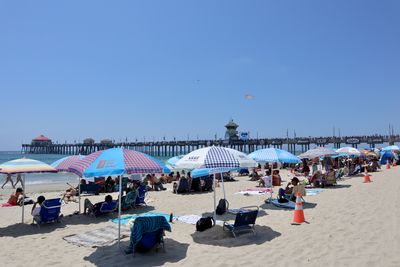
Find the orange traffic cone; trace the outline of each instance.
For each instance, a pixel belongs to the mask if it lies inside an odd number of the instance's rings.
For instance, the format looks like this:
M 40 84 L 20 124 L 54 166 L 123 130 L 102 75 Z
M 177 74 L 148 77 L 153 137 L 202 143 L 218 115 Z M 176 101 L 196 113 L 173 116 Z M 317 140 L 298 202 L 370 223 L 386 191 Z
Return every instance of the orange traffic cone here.
M 395 159 L 393 162 L 393 167 L 396 167 L 397 165 L 397 161 Z
M 364 183 L 368 183 L 372 182 L 370 179 L 370 175 L 369 175 L 367 170 L 365 170 L 364 181 Z
M 386 167 L 386 169 L 390 169 L 390 165 L 389 160 L 387 160 Z
M 304 212 L 303 211 L 302 202 L 300 194 L 300 192 L 297 192 L 296 202 L 295 207 L 293 223 L 291 224 L 296 225 L 301 224 L 301 223 L 305 222 Z

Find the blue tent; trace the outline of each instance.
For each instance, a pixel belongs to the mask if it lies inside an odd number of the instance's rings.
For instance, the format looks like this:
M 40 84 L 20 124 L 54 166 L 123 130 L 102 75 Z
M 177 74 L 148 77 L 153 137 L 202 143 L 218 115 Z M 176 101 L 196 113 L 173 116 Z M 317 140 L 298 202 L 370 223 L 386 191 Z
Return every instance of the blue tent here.
M 388 159 L 390 163 L 391 162 L 394 156 L 392 152 L 390 151 L 382 151 L 381 156 L 380 163 L 383 165 L 387 163 L 387 161 Z

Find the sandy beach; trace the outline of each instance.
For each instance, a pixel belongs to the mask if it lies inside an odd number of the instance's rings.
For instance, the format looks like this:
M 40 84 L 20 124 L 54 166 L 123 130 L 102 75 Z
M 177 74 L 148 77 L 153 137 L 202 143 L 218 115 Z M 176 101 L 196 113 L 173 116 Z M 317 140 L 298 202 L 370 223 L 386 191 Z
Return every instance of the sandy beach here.
M 304 212 L 307 223 L 297 226 L 291 225 L 293 218 L 293 210 L 282 210 L 264 202 L 266 196 L 246 196 L 235 193 L 243 189 L 255 187 L 256 183 L 248 181 L 248 177 L 237 177 L 238 182 L 230 182 L 225 185 L 231 209 L 255 204 L 260 207 L 255 236 L 250 233 L 242 233 L 235 239 L 218 225 L 202 233 L 194 231 L 196 226 L 177 221 L 172 224 L 172 232 L 167 232 L 165 240 L 166 252 L 152 252 L 144 254 L 124 255 L 120 252 L 116 243 L 97 248 L 77 246 L 66 242 L 63 237 L 102 228 L 113 225 L 111 221 L 118 214 L 97 218 L 73 214 L 78 208 L 77 204 L 72 203 L 62 206 L 63 219 L 62 223 L 45 225 L 39 229 L 31 225 L 30 206 L 26 206 L 25 213 L 27 219 L 25 224 L 21 224 L 21 207 L 0 208 L 0 254 L 3 266 L 95 266 L 130 266 L 134 265 L 147 266 L 175 265 L 186 266 L 202 265 L 219 266 L 259 266 L 263 265 L 282 266 L 294 265 L 299 266 L 400 266 L 400 239 L 398 207 L 400 206 L 399 184 L 400 167 L 371 174 L 372 183 L 364 184 L 362 176 L 342 180 L 335 188 L 327 188 L 318 195 L 305 197 Z M 212 193 L 178 195 L 172 194 L 170 184 L 168 190 L 161 192 L 148 192 L 148 206 L 126 213 L 129 214 L 150 211 L 177 215 L 201 215 L 212 212 L 213 198 Z M 50 186 L 36 186 L 26 187 L 27 194 L 35 198 L 42 193 L 48 198 L 61 196 L 64 185 Z M 11 191 L 7 189 L 1 191 L 2 203 L 6 201 L 7 196 Z M 93 203 L 103 199 L 104 195 L 88 197 Z M 234 215 L 218 216 L 218 220 L 232 220 Z M 283 170 L 282 176 L 287 182 L 291 177 Z M 221 187 L 216 189 L 218 199 L 222 197 Z M 124 238 L 122 243 L 125 247 L 128 243 L 128 238 Z

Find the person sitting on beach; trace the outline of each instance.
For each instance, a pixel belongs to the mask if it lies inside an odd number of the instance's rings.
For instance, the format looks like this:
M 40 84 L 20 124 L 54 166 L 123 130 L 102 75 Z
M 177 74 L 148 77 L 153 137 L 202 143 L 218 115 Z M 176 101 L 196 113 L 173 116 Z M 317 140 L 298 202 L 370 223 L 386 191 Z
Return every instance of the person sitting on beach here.
M 109 203 L 111 203 L 113 200 L 111 195 L 106 195 L 105 197 L 105 201 L 96 203 L 97 204 L 92 204 L 92 202 L 87 198 L 85 199 L 84 204 L 84 215 L 94 213 L 97 208 L 97 207 L 101 207 L 102 204 L 106 202 Z
M 259 181 L 260 177 L 260 176 L 255 168 L 253 168 L 252 173 L 248 176 L 252 179 L 249 180 L 254 181 Z
M 115 184 L 119 184 L 119 178 L 117 177 L 115 178 L 115 182 L 110 175 L 109 177 L 108 175 L 107 179 L 106 179 L 104 184 L 105 190 L 106 193 L 110 192 L 114 192 L 114 188 Z
M 272 171 L 268 170 L 265 172 L 265 176 L 261 177 L 259 180 L 259 186 L 262 187 L 271 187 L 272 185 L 272 179 L 271 172 Z
M 279 173 L 281 172 L 278 170 L 274 170 L 272 176 L 272 185 L 275 186 L 280 186 L 281 184 L 281 177 Z
M 31 212 L 32 217 L 33 217 L 36 222 L 40 222 L 40 216 L 41 206 L 44 201 L 45 201 L 45 197 L 43 196 L 39 196 L 37 199 L 37 200 L 33 205 Z
M 288 183 L 285 189 L 281 188 L 279 190 L 278 194 L 279 198 L 283 198 L 287 196 L 287 195 L 291 195 L 291 201 L 295 201 L 296 200 L 296 196 L 292 195 L 294 186 L 297 186 L 299 183 L 300 182 L 298 178 L 297 177 L 293 177 L 295 178 L 292 178 L 291 182 Z
M 7 202 L 9 204 L 14 206 L 18 205 L 22 205 L 23 203 L 24 196 L 23 195 L 23 189 L 21 188 L 17 188 L 15 192 L 10 196 Z
M 125 196 L 122 197 L 121 202 L 121 208 L 122 210 L 126 210 L 130 208 L 134 207 L 136 201 L 138 190 L 139 185 L 137 182 L 133 182 L 132 185 L 133 185 L 132 188 L 126 188 L 126 192 Z
M 67 184 L 71 187 L 67 189 L 66 190 L 66 191 L 63 196 L 63 201 L 64 199 L 65 204 L 68 204 L 68 202 L 76 202 L 75 196 L 77 195 L 77 191 L 75 187 L 74 187 L 68 183 Z
M 4 187 L 9 181 L 14 189 L 15 189 L 15 186 L 13 181 L 12 178 L 11 174 L 7 174 L 6 177 L 6 179 L 4 183 L 1 187 L 3 190 L 4 188 Z
M 150 183 L 152 186 L 153 190 L 158 191 L 162 190 L 166 190 L 161 182 L 155 175 L 156 174 L 151 174 L 153 175 L 148 175 L 148 179 Z

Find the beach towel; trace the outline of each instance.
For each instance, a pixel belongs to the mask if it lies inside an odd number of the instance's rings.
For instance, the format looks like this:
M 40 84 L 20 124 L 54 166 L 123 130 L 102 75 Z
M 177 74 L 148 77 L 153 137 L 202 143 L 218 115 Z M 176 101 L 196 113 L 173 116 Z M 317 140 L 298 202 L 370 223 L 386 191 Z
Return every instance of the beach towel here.
M 80 234 L 76 234 L 63 237 L 64 240 L 70 243 L 78 246 L 93 247 L 99 247 L 109 245 L 118 239 L 118 225 L 112 224 L 107 227 L 94 230 Z M 125 226 L 121 226 L 121 239 L 129 236 L 131 232 L 129 227 Z
M 198 215 L 183 215 L 185 216 L 181 216 L 177 217 L 177 220 L 182 222 L 194 225 L 198 222 L 197 221 L 202 217 Z
M 251 195 L 262 195 L 273 192 L 272 191 L 271 188 L 254 188 L 250 189 L 242 190 L 234 194 Z
M 1 207 L 8 207 L 19 206 L 17 205 L 13 205 L 7 202 L 8 203 L 5 203 L 1 204 Z
M 305 190 L 306 192 L 306 196 L 313 196 L 318 194 L 324 191 L 323 189 L 307 189 Z
M 295 202 L 290 201 L 285 203 L 279 203 L 277 199 L 274 199 L 270 200 L 270 203 L 277 207 L 288 209 L 294 209 L 295 207 Z
M 139 217 L 148 217 L 159 216 L 163 216 L 169 221 L 170 214 L 159 213 L 151 212 L 147 212 L 145 213 L 137 214 L 121 217 L 121 224 L 124 225 L 132 225 L 135 219 Z M 118 224 L 118 218 L 112 220 L 113 223 Z M 176 217 L 173 218 L 176 219 Z

